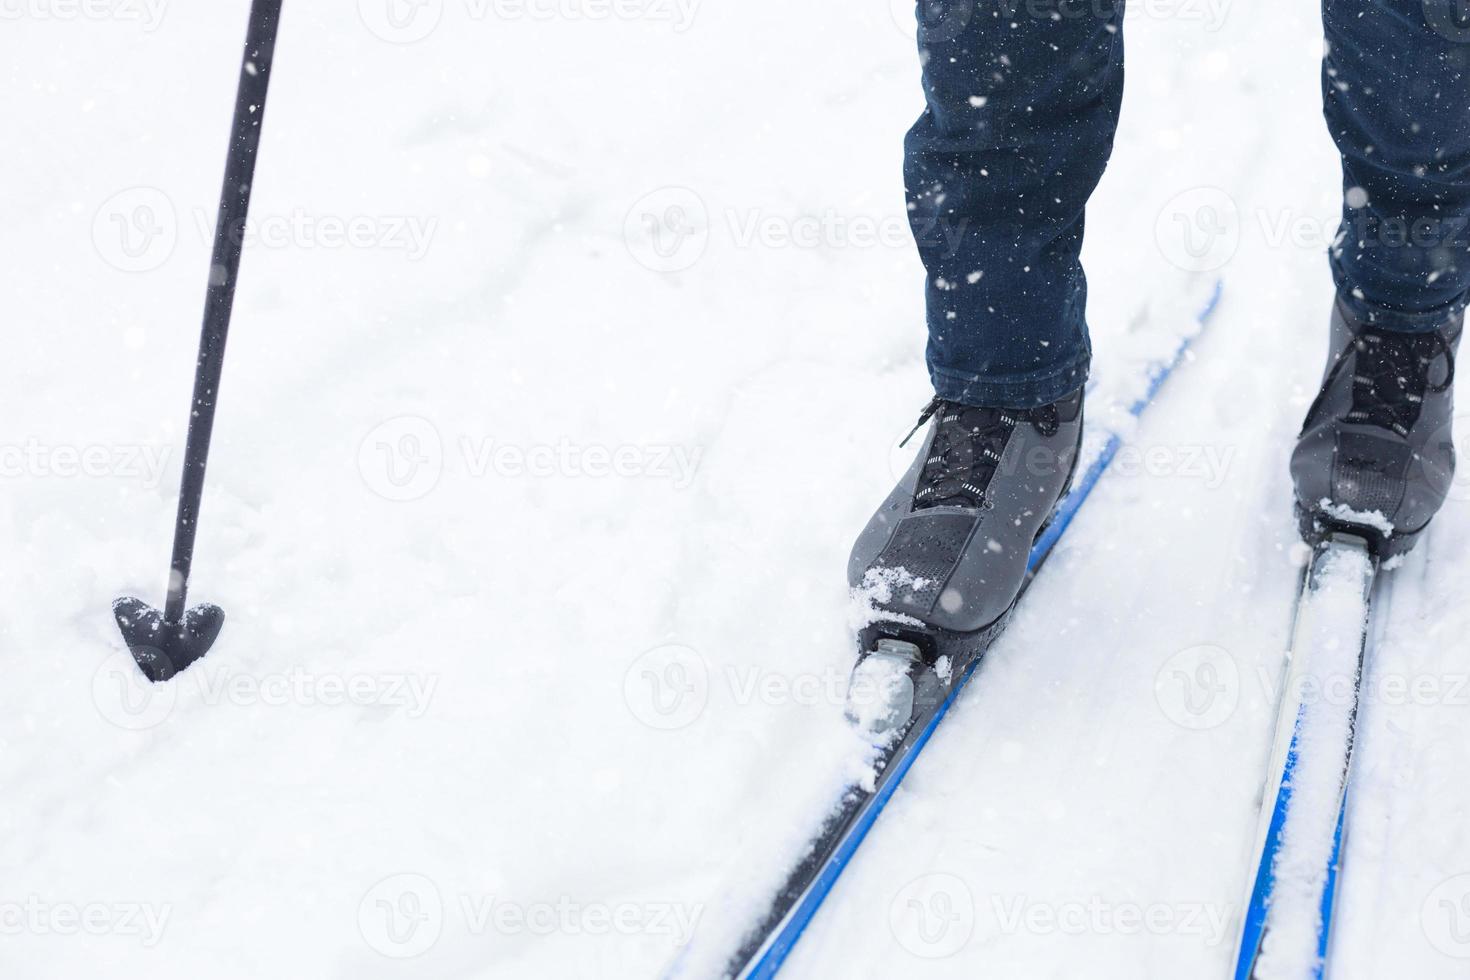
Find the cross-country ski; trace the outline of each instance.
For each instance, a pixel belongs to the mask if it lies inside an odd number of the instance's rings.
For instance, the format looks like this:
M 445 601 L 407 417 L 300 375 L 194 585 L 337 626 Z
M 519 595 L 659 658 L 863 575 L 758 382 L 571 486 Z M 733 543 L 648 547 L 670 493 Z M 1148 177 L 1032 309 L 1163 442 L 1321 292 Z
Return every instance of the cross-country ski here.
M 1342 849 L 1348 785 L 1376 564 L 1364 539 L 1340 533 L 1323 542 L 1305 574 L 1295 624 L 1265 802 L 1259 858 L 1245 912 L 1236 973 L 1237 980 L 1273 977 L 1320 978 L 1325 964 Z

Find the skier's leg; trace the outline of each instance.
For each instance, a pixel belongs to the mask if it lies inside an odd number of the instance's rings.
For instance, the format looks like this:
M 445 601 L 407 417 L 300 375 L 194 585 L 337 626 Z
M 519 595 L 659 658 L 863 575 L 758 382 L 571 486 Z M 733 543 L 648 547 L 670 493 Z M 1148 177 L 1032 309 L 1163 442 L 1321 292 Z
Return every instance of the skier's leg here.
M 1324 110 L 1343 163 L 1344 206 L 1342 226 L 1329 256 L 1338 292 L 1333 314 L 1327 368 L 1291 461 L 1298 507 L 1308 539 L 1338 528 L 1366 533 L 1382 555 L 1406 551 L 1445 501 L 1455 469 L 1452 440 L 1454 354 L 1460 340 L 1470 273 L 1470 25 L 1456 20 L 1456 0 L 1323 0 L 1327 46 L 1323 69 Z
M 928 275 L 929 364 L 937 396 L 921 420 L 934 419 L 912 466 L 862 532 L 849 559 L 849 579 L 900 621 L 946 635 L 965 634 L 973 646 L 998 628 L 1023 583 L 1030 546 L 1069 482 L 1081 435 L 1083 392 L 1090 353 L 1084 319 L 1085 284 L 1079 260 L 1085 205 L 1107 162 L 1118 114 L 1122 83 L 1121 0 L 1032 0 L 1022 3 L 964 0 L 923 0 L 920 4 L 920 40 L 927 108 L 906 139 L 906 175 L 911 222 Z
M 1327 46 L 1323 64 L 1324 115 L 1342 158 L 1344 194 L 1343 221 L 1330 255 L 1334 276 L 1350 315 L 1397 331 L 1431 331 L 1446 324 L 1463 308 L 1470 285 L 1470 51 L 1470 21 L 1461 27 L 1454 19 L 1459 0 L 1323 0 Z
M 1055 402 L 1085 382 L 1090 352 L 1084 316 L 1086 285 L 1080 262 L 1084 207 L 1108 162 L 1123 85 L 1122 0 L 1035 0 L 1023 4 L 990 0 L 919 0 L 920 48 L 927 107 L 905 141 L 905 173 L 911 225 L 927 272 L 928 365 L 938 397 L 963 404 L 1031 408 Z

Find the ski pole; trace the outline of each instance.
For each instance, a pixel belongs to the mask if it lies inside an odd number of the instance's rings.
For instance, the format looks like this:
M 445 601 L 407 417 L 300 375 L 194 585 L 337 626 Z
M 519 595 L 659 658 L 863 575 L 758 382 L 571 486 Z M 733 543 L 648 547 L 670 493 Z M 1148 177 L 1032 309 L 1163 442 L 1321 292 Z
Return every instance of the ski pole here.
M 165 681 L 206 654 L 223 626 L 224 612 L 219 606 L 208 604 L 185 608 L 208 455 L 241 256 L 282 0 L 252 0 L 213 246 L 189 421 L 165 606 L 162 612 L 132 596 L 118 599 L 113 604 L 114 615 L 132 655 L 151 682 Z

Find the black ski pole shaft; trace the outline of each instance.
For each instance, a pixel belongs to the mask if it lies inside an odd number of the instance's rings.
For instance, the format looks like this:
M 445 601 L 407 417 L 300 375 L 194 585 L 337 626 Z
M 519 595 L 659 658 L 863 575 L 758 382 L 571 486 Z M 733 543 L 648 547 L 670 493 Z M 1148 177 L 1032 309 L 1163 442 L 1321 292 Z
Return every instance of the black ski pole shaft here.
M 188 428 L 164 620 L 168 624 L 179 624 L 184 614 L 208 456 L 252 188 L 282 0 L 253 0 L 236 98 L 226 171 L 219 205 Z
M 150 682 L 165 682 L 209 652 L 224 622 L 224 610 L 210 603 L 185 607 L 226 342 L 241 257 L 282 0 L 253 0 L 238 83 L 225 176 L 218 212 L 188 426 L 166 602 L 162 611 L 135 597 L 121 597 L 113 602 L 113 614 L 131 654 Z

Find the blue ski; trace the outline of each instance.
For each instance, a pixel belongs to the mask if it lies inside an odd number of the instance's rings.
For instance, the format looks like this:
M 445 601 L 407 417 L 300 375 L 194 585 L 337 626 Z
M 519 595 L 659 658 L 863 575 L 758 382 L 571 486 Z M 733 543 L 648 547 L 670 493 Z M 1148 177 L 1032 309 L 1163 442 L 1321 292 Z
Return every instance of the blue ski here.
M 1377 563 L 1367 539 L 1343 529 L 1316 547 L 1298 596 L 1290 656 L 1282 692 L 1257 850 L 1258 859 L 1243 922 L 1234 975 L 1235 980 L 1252 980 L 1264 976 L 1320 980 L 1325 970 L 1347 808 L 1347 794 Z

